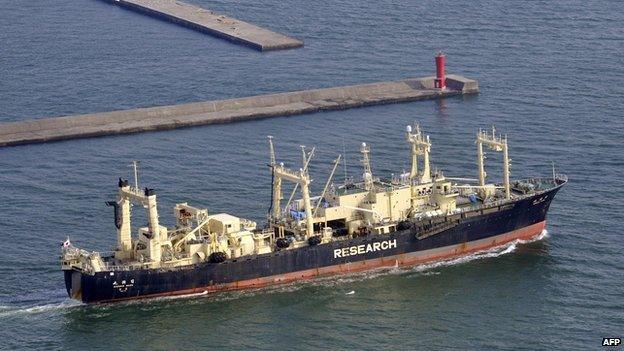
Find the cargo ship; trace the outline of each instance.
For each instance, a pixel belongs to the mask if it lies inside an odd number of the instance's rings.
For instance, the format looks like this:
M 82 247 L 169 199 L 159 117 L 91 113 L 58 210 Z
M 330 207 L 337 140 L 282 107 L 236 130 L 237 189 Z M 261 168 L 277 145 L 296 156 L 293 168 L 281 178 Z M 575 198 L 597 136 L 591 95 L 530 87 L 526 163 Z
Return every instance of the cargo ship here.
M 61 267 L 64 273 L 66 290 L 70 297 L 86 303 L 114 302 L 132 299 L 206 293 L 229 290 L 255 288 L 313 278 L 390 267 L 410 266 L 453 258 L 539 236 L 545 228 L 547 211 L 555 195 L 566 182 L 568 177 L 552 172 L 552 176 L 511 181 L 507 137 L 492 131 L 479 130 L 477 134 L 477 178 L 450 178 L 430 165 L 431 140 L 416 126 L 407 126 L 405 135 L 411 151 L 411 170 L 388 178 L 374 177 L 371 167 L 370 148 L 363 142 L 360 149 L 363 172 L 361 179 L 335 182 L 334 175 L 341 160 L 338 156 L 320 194 L 312 197 L 308 167 L 315 151 L 303 148 L 302 167 L 295 171 L 276 161 L 273 139 L 269 137 L 272 194 L 266 224 L 259 226 L 254 221 L 223 213 L 212 214 L 206 209 L 179 202 L 174 208 L 175 226 L 168 228 L 159 223 L 156 192 L 151 188 L 139 188 L 136 167 L 134 185 L 119 177 L 117 200 L 106 203 L 114 209 L 114 223 L 117 230 L 117 245 L 111 253 L 89 251 L 75 247 L 68 238 L 62 245 Z M 502 182 L 487 183 L 484 149 L 502 153 Z M 148 223 L 133 234 L 131 224 L 132 205 L 146 209 Z M 291 183 L 289 198 L 284 197 L 283 183 Z

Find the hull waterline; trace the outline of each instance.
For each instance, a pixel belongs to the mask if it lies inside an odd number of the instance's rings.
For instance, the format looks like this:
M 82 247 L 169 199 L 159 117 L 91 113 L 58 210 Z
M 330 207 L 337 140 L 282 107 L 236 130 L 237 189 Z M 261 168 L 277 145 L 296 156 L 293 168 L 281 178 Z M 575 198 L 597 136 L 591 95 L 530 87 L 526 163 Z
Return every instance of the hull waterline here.
M 64 272 L 69 296 L 87 303 L 111 302 L 135 299 L 207 293 L 222 291 L 256 288 L 321 277 L 359 272 L 386 267 L 404 267 L 445 260 L 509 244 L 517 240 L 531 240 L 540 235 L 545 228 L 547 211 L 553 198 L 561 186 L 509 204 L 502 205 L 493 213 L 468 214 L 444 230 L 428 236 L 422 236 L 417 227 L 384 235 L 375 235 L 333 242 L 325 244 L 236 259 L 218 263 L 202 263 L 183 268 L 107 271 L 90 275 L 76 270 Z

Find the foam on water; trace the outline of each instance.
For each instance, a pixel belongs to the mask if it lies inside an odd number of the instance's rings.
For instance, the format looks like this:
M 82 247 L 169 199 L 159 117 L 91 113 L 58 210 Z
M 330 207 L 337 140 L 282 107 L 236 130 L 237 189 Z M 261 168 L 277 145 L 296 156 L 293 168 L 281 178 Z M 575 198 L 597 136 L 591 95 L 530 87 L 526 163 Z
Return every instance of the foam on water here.
M 418 272 L 423 272 L 428 271 L 434 268 L 454 265 L 466 263 L 472 261 L 478 260 L 499 257 L 514 252 L 517 248 L 518 245 L 526 244 L 542 240 L 548 237 L 548 233 L 545 229 L 537 236 L 528 240 L 517 239 L 509 243 L 499 246 L 470 254 L 447 260 L 438 261 L 415 266 L 410 270 Z
M 179 295 L 167 296 L 143 299 L 131 300 L 120 302 L 114 302 L 114 303 L 99 305 L 102 306 L 109 306 L 122 304 L 129 305 L 139 305 L 170 301 L 180 300 L 191 299 L 197 298 L 209 295 L 209 291 L 201 291 L 203 292 Z
M 0 319 L 5 318 L 12 317 L 20 315 L 27 315 L 38 314 L 79 307 L 85 305 L 75 300 L 67 299 L 57 303 L 44 304 L 42 305 L 37 305 L 25 307 L 5 306 L 0 306 Z

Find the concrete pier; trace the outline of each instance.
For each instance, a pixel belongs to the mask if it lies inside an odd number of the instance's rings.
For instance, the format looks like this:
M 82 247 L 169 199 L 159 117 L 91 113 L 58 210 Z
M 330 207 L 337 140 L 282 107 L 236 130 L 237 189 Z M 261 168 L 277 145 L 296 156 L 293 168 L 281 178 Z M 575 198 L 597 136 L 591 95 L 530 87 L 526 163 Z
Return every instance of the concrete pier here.
M 446 89 L 434 89 L 434 77 L 418 78 L 387 82 L 263 95 L 241 98 L 126 110 L 61 117 L 37 119 L 20 122 L 0 123 L 0 146 L 16 145 L 79 138 L 170 129 L 200 125 L 234 122 L 278 116 L 294 115 L 314 112 L 438 98 L 457 95 L 478 93 L 479 89 L 477 81 L 455 75 L 446 75 Z
M 304 42 L 221 14 L 200 7 L 175 0 L 104 0 L 123 7 L 147 14 L 206 33 L 237 43 L 245 45 L 261 51 L 278 50 L 302 47 Z

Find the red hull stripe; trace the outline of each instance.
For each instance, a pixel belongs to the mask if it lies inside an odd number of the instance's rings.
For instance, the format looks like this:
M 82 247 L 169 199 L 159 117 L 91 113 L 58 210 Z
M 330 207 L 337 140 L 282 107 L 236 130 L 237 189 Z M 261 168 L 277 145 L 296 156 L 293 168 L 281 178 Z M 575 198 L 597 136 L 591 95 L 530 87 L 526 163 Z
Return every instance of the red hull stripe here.
M 433 249 L 408 253 L 373 259 L 330 266 L 253 279 L 245 280 L 229 283 L 163 293 L 115 299 L 99 302 L 106 302 L 145 298 L 150 298 L 168 296 L 187 295 L 212 292 L 256 288 L 314 278 L 365 271 L 377 268 L 401 266 L 412 266 L 432 262 L 446 260 L 505 245 L 516 240 L 528 240 L 537 237 L 544 229 L 547 222 L 544 221 L 519 229 L 492 237 L 475 241 Z

